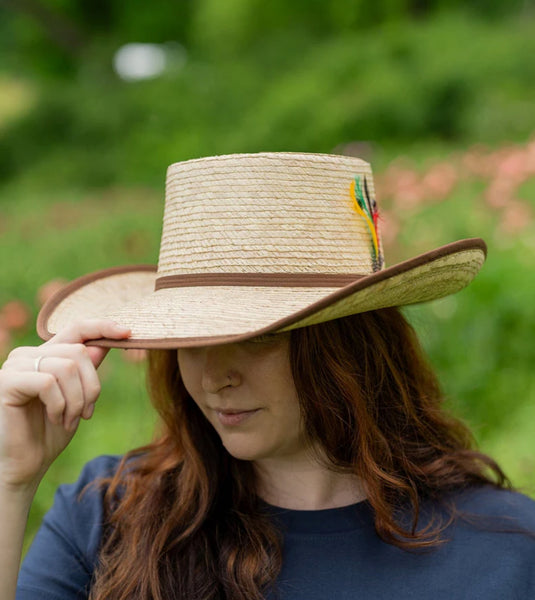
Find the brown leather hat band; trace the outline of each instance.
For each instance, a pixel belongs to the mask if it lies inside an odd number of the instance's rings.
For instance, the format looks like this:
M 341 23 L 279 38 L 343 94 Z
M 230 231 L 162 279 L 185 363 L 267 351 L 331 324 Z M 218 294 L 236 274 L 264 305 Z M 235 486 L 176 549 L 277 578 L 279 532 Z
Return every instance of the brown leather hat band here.
M 167 288 L 209 286 L 249 286 L 254 287 L 258 286 L 271 287 L 320 287 L 333 288 L 344 287 L 366 276 L 362 274 L 336 274 L 314 273 L 206 273 L 202 274 L 188 274 L 159 277 L 155 283 L 155 291 Z

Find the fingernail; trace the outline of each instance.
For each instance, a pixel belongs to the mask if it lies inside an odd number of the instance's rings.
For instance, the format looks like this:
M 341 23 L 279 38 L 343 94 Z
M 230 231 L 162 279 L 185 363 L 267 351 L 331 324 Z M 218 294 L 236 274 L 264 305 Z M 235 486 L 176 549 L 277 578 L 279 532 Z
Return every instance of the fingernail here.
M 87 407 L 86 408 L 84 412 L 84 418 L 86 419 L 90 419 L 94 413 L 95 403 L 91 404 Z
M 72 430 L 76 430 L 78 426 L 80 421 L 80 417 L 78 417 L 73 421 L 72 421 L 70 426 L 69 429 Z
M 116 324 L 114 327 L 115 331 L 122 335 L 127 336 L 131 334 L 131 329 L 127 327 Z

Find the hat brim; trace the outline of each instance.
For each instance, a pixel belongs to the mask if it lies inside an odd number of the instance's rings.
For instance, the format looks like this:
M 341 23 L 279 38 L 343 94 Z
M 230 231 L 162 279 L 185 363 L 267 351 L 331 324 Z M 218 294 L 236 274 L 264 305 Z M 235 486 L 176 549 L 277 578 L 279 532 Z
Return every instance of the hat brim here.
M 126 340 L 98 339 L 87 343 L 104 347 L 133 348 L 173 348 L 210 345 L 243 341 L 264 333 L 289 330 L 376 309 L 425 302 L 452 294 L 466 287 L 478 273 L 486 257 L 486 246 L 482 239 L 475 238 L 454 242 L 377 272 L 361 277 L 342 287 L 297 287 L 230 285 L 182 287 L 155 290 L 156 266 L 140 265 L 107 269 L 76 279 L 53 296 L 41 309 L 37 322 L 37 331 L 41 338 L 48 340 L 61 329 L 76 320 L 90 318 L 110 318 L 132 329 L 132 336 Z

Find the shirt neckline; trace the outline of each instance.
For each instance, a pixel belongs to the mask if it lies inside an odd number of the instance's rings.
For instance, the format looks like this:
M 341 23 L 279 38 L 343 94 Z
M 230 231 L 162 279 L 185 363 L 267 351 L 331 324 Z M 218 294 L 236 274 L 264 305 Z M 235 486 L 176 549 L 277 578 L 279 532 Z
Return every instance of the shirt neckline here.
M 372 519 L 372 510 L 367 500 L 363 500 L 357 503 L 341 507 L 317 510 L 299 510 L 280 507 L 263 502 L 267 514 L 287 533 L 305 533 L 309 534 L 324 533 L 339 533 L 362 528 Z

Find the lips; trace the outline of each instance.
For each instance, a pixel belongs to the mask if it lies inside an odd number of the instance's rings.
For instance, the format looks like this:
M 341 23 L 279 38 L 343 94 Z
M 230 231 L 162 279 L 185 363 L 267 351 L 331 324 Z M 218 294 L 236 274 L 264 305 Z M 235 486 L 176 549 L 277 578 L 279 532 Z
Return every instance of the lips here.
M 237 426 L 243 424 L 256 414 L 261 409 L 245 410 L 246 411 L 223 409 L 214 409 L 215 412 L 221 424 L 225 426 Z

